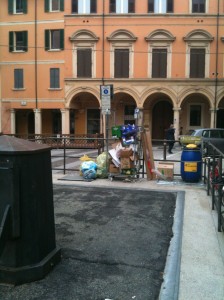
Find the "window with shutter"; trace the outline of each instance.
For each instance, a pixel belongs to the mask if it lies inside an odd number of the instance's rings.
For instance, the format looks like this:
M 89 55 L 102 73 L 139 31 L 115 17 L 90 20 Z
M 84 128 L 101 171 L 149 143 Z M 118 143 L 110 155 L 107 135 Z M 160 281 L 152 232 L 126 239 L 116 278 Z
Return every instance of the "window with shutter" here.
M 115 54 L 114 63 L 114 77 L 117 78 L 129 78 L 129 49 L 115 49 L 114 56 Z
M 11 14 L 23 14 L 27 13 L 27 0 L 8 0 L 8 13 Z
M 167 49 L 153 49 L 152 54 L 152 78 L 166 78 L 167 76 Z
M 22 89 L 24 88 L 23 81 L 23 69 L 14 69 L 14 88 L 17 89 Z
M 205 13 L 206 4 L 206 0 L 192 0 L 192 13 Z
M 200 49 L 196 48 L 198 49 L 191 49 L 190 52 L 190 78 L 204 78 L 205 76 L 205 49 Z
M 87 48 L 83 48 L 81 49 L 77 49 L 77 77 L 90 78 L 92 77 L 92 49 Z
M 110 4 L 109 9 L 110 13 L 134 13 L 135 11 L 135 0 L 110 0 Z
M 51 12 L 60 11 L 64 11 L 64 0 L 45 0 L 45 12 Z
M 97 0 L 72 0 L 72 13 L 86 14 L 87 13 L 96 13 L 97 11 Z
M 51 68 L 50 71 L 50 88 L 55 89 L 60 87 L 60 72 L 59 68 Z
M 28 32 L 26 31 L 19 31 L 17 32 L 9 32 L 9 52 L 14 52 L 19 51 L 19 52 L 23 51 L 24 52 L 28 51 Z
M 148 12 L 151 13 L 172 13 L 173 11 L 173 0 L 148 0 Z
M 45 30 L 45 49 L 46 51 L 51 50 L 64 50 L 64 29 L 57 29 L 55 30 Z

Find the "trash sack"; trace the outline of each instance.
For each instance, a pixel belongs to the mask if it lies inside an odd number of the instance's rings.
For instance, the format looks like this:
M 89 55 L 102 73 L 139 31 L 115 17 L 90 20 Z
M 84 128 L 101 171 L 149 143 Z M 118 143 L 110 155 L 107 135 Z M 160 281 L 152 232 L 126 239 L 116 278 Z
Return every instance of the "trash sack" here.
M 97 175 L 96 177 L 96 170 L 92 168 L 88 170 L 85 170 L 83 173 L 83 178 L 87 180 L 88 179 L 96 179 Z
M 106 154 L 106 152 L 104 152 L 100 154 L 96 159 L 96 162 L 99 169 L 99 167 L 103 168 L 106 168 L 108 157 L 109 155 Z
M 90 172 L 90 174 L 93 173 L 95 174 L 89 175 L 87 174 L 89 173 L 86 173 L 86 177 L 91 176 L 89 177 L 95 178 L 96 176 L 97 164 L 93 161 L 85 161 L 81 164 L 80 169 L 80 175 L 84 177 L 84 173 L 88 171 L 93 170 L 93 172 Z M 88 179 L 90 178 L 85 178 Z
M 96 173 L 98 178 L 107 178 L 108 176 L 107 167 L 109 159 L 109 153 L 108 156 L 106 152 L 104 152 L 100 154 L 96 159 L 97 167 L 97 171 Z
M 106 167 L 98 167 L 96 173 L 97 178 L 102 178 L 100 179 L 107 178 L 108 178 L 108 174 L 107 169 Z
M 84 155 L 81 157 L 80 158 L 81 161 L 93 161 L 95 160 L 89 157 L 89 156 L 85 154 L 86 155 Z
M 97 164 L 93 161 L 84 161 L 81 165 L 81 171 L 84 172 L 87 170 L 93 169 L 96 170 L 97 168 Z

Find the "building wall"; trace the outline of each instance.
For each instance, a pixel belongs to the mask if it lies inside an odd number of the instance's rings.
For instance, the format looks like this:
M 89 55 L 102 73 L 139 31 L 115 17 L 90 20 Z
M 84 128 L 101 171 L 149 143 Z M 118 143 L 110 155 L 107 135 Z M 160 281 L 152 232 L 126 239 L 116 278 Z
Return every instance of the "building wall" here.
M 0 107 L 1 111 L 0 130 L 6 133 L 29 133 L 29 128 L 27 120 L 21 112 L 34 112 L 35 133 L 52 133 L 53 128 L 50 110 L 60 109 L 62 113 L 61 122 L 61 133 L 70 133 L 69 110 L 75 109 L 75 133 L 84 133 L 88 131 L 87 109 L 100 109 L 101 102 L 100 95 L 100 85 L 114 85 L 114 95 L 111 105 L 111 113 L 109 117 L 109 127 L 123 124 L 126 118 L 124 114 L 126 105 L 134 105 L 141 110 L 141 114 L 136 122 L 151 130 L 154 138 L 163 138 L 165 129 L 172 121 L 176 128 L 176 136 L 178 137 L 180 127 L 183 127 L 183 134 L 196 126 L 190 126 L 189 119 L 189 111 L 192 104 L 201 106 L 201 118 L 200 127 L 216 127 L 216 109 L 224 110 L 223 64 L 224 14 L 223 4 L 220 0 L 219 19 L 217 17 L 219 0 L 207 0 L 208 9 L 207 13 L 199 14 L 191 13 L 191 0 L 174 1 L 174 13 L 162 14 L 147 14 L 147 0 L 135 0 L 135 14 L 109 14 L 109 0 L 97 0 L 97 14 L 71 14 L 71 0 L 64 1 L 64 12 L 44 12 L 44 0 L 28 1 L 28 13 L 8 15 L 8 0 L 1 0 L 0 21 L 0 42 L 1 46 L 0 57 Z M 206 44 L 207 56 L 206 74 L 205 78 L 189 78 L 189 50 L 187 45 L 199 45 Z M 166 78 L 151 78 L 151 48 L 160 46 L 159 48 L 168 47 L 168 56 L 169 66 Z M 77 78 L 76 73 L 77 64 L 76 57 L 76 47 L 93 47 L 93 61 L 92 78 Z M 130 78 L 114 78 L 114 48 L 131 48 L 130 61 Z M 9 32 L 28 30 L 28 51 L 23 53 L 9 52 Z M 45 51 L 45 30 L 64 29 L 64 50 L 58 51 Z M 14 90 L 14 68 L 24 68 L 24 90 Z M 50 89 L 50 68 L 60 68 L 60 89 Z M 161 118 L 158 117 L 158 103 L 169 103 L 172 107 L 166 110 Z M 203 34 L 189 41 L 184 40 L 193 30 L 199 31 Z M 166 34 L 161 37 L 152 38 L 152 33 L 156 31 Z M 105 132 L 104 123 L 104 114 L 101 119 L 101 132 Z M 123 31 L 118 36 L 114 36 L 119 29 Z M 208 37 L 203 41 L 202 36 L 205 32 Z M 168 38 L 163 39 L 167 33 Z

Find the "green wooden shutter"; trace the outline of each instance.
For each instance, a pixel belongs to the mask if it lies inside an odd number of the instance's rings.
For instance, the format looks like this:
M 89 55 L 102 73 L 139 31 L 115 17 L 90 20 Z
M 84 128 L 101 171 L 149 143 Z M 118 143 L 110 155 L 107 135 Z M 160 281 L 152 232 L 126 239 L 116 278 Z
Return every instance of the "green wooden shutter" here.
M 45 12 L 49 12 L 49 0 L 45 0 Z
M 26 14 L 27 12 L 27 0 L 23 0 L 23 13 Z
M 110 0 L 110 4 L 109 11 L 111 13 L 116 13 L 116 0 Z
M 64 29 L 60 29 L 60 49 L 63 50 L 64 50 Z
M 64 11 L 64 0 L 60 0 L 60 11 Z
M 23 33 L 24 43 L 24 47 L 23 49 L 26 53 L 28 50 L 28 31 L 24 31 Z
M 45 50 L 48 51 L 50 47 L 50 30 L 45 30 Z
M 148 11 L 149 13 L 153 13 L 154 11 L 154 0 L 148 0 Z
M 13 0 L 8 0 L 8 12 L 9 14 L 13 14 Z
M 9 32 L 9 52 L 13 52 L 14 48 L 14 32 Z

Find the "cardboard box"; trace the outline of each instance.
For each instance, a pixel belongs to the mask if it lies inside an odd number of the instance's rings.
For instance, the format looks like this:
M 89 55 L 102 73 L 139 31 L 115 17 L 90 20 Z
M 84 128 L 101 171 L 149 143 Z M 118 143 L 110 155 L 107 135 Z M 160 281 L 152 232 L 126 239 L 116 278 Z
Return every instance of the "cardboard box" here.
M 163 179 L 169 180 L 173 180 L 174 168 L 174 164 L 172 163 L 159 163 L 157 169 L 161 174 L 160 178 Z M 159 175 L 158 176 L 159 178 Z
M 120 171 L 119 167 L 117 167 L 113 164 L 111 163 L 109 166 L 109 173 L 119 173 Z
M 126 148 L 121 150 L 120 151 L 120 158 L 128 158 L 133 155 L 133 151 L 132 148 Z
M 129 157 L 123 157 L 120 159 L 121 165 L 121 169 L 130 169 L 134 167 L 134 164 Z

